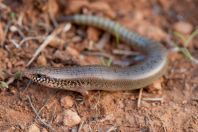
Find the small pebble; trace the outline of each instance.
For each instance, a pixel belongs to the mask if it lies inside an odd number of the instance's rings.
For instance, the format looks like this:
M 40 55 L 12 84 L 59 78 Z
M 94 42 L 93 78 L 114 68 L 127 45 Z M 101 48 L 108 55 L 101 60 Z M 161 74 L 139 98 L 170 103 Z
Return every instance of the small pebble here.
M 11 27 L 9 28 L 11 32 L 17 32 L 18 30 L 18 28 L 16 26 L 12 25 L 13 26 L 9 26 Z
M 180 21 L 180 22 L 175 23 L 173 27 L 174 27 L 174 30 L 180 33 L 185 34 L 190 34 L 191 33 L 193 29 L 193 25 L 187 22 Z
M 33 124 L 29 127 L 28 132 L 40 132 L 40 131 L 39 127 L 35 124 Z
M 154 93 L 160 95 L 162 94 L 162 82 L 164 81 L 163 78 L 161 78 L 153 82 L 153 84 L 148 87 L 147 88 L 148 92 L 150 93 Z
M 64 96 L 66 97 L 62 97 L 61 100 L 61 106 L 63 106 L 65 108 L 71 108 L 73 106 L 74 102 L 73 98 L 70 96 Z
M 64 116 L 63 123 L 65 126 L 72 127 L 80 123 L 81 121 L 81 119 L 77 113 L 71 110 L 65 110 L 64 112 Z
M 49 46 L 54 47 L 52 48 L 57 48 L 62 49 L 64 47 L 65 41 L 64 40 L 57 37 L 54 37 L 49 44 Z
M 48 132 L 48 131 L 45 127 L 44 129 L 43 127 L 42 132 Z
M 183 105 L 187 104 L 187 100 L 183 100 L 182 103 Z

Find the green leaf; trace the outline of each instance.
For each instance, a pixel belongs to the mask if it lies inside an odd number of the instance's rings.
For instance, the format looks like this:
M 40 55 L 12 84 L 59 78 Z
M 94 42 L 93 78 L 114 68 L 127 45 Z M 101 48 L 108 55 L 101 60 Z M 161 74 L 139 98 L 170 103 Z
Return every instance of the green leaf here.
M 15 73 L 15 79 L 18 79 L 22 77 L 22 72 L 18 71 Z
M 198 35 L 198 29 L 196 29 L 188 38 L 185 42 L 184 45 L 186 48 L 189 44 L 194 38 L 195 37 Z
M 0 87 L 1 89 L 6 88 L 7 89 L 8 88 L 8 84 L 6 82 L 2 81 L 0 81 Z
M 112 59 L 111 58 L 107 59 L 105 59 L 102 57 L 100 58 L 102 65 L 104 65 L 110 67 L 112 64 Z

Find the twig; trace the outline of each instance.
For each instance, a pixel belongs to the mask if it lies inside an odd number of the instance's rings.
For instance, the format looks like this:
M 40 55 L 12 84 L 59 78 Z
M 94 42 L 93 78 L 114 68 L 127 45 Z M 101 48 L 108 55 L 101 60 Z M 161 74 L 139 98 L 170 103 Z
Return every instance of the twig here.
M 18 34 L 22 37 L 20 38 L 23 38 L 24 40 L 25 36 L 24 34 L 19 27 L 16 27 L 17 29 Z
M 101 39 L 99 41 L 96 45 L 97 48 L 101 50 L 103 49 L 103 48 L 106 44 L 106 42 L 107 44 L 110 38 L 110 34 L 108 33 L 104 33 L 106 34 L 102 35 Z
M 93 52 L 89 51 L 86 51 L 82 52 L 84 55 L 97 56 L 108 58 L 112 59 L 113 61 L 114 57 L 112 55 L 104 52 Z
M 7 34 L 10 26 L 11 26 L 12 22 L 10 20 L 6 26 L 4 33 L 4 35 L 5 33 L 4 38 L 0 45 L 4 45 L 4 43 L 6 39 Z
M 30 61 L 28 62 L 26 66 L 28 67 L 35 59 L 44 48 L 55 38 L 57 34 L 59 34 L 62 30 L 63 29 L 59 30 L 61 29 L 57 30 L 56 30 L 53 32 L 48 36 L 46 38 L 44 41 L 36 51 Z
M 24 25 L 23 24 L 24 12 L 21 12 L 19 15 L 18 20 L 17 18 L 17 23 L 20 27 Z
M 9 78 L 7 82 L 8 85 L 14 82 L 16 78 L 13 76 Z
M 24 38 L 21 42 L 20 40 L 19 46 L 20 46 L 25 42 L 31 40 L 35 40 L 45 38 L 45 36 L 38 36 L 34 37 L 28 37 Z
M 49 35 L 41 45 L 36 51 L 31 59 L 27 64 L 26 66 L 28 67 L 35 59 L 39 54 L 51 41 L 54 37 L 54 35 Z
M 0 4 L 0 9 L 2 10 L 4 10 L 9 9 L 7 10 L 11 9 L 5 4 L 4 5 L 2 1 Z
M 33 105 L 29 96 L 27 96 L 29 102 L 32 109 L 38 118 L 41 123 L 53 131 L 55 131 L 52 127 L 52 126 L 43 121 L 39 115 L 37 111 Z
M 110 127 L 106 132 L 110 132 L 115 131 L 118 129 L 114 126 Z
M 141 103 L 142 94 L 143 90 L 143 88 L 141 88 L 139 92 L 139 94 L 137 104 L 138 109 L 139 108 Z
M 29 87 L 32 82 L 33 81 L 29 80 L 26 86 L 23 91 L 24 92 L 28 87 L 29 89 Z
M 136 56 L 142 55 L 138 52 L 132 51 L 127 50 L 115 49 L 113 51 L 114 54 L 120 55 L 133 56 L 131 55 Z
M 57 106 L 55 106 L 51 117 L 51 120 L 49 121 L 50 123 L 51 124 L 55 116 L 55 114 Z
M 15 40 L 11 39 L 10 41 L 16 48 L 20 48 L 20 46 Z
M 54 27 L 57 27 L 58 25 L 58 24 L 55 18 L 54 19 L 54 15 L 53 17 L 50 13 L 48 15 Z
M 46 106 L 50 99 L 56 96 L 56 94 L 51 97 L 48 97 L 45 102 L 43 106 L 38 110 L 38 114 L 40 114 L 44 107 Z M 37 118 L 37 116 L 36 116 L 34 120 L 38 119 Z
M 142 100 L 147 101 L 154 101 L 159 102 L 157 101 L 162 102 L 163 100 L 162 96 L 161 98 L 142 98 Z
M 84 121 L 82 121 L 81 124 L 80 124 L 77 132 L 81 132 L 82 126 L 84 125 Z

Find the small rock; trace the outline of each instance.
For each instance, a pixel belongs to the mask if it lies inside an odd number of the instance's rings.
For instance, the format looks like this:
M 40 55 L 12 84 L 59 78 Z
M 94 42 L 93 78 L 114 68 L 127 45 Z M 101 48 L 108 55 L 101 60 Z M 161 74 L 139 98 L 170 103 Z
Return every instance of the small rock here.
M 65 33 L 68 32 L 71 28 L 72 27 L 71 23 L 66 23 L 63 29 L 64 34 Z
M 136 21 L 140 21 L 144 19 L 144 16 L 142 11 L 135 11 L 134 14 L 134 18 L 132 18 Z
M 70 46 L 68 46 L 66 50 L 68 53 L 74 57 L 75 57 L 78 56 L 76 57 L 80 56 L 80 52 L 74 48 Z
M 187 22 L 182 21 L 175 23 L 173 27 L 175 28 L 173 29 L 180 33 L 185 34 L 190 34 L 191 33 L 193 29 L 193 25 Z
M 76 43 L 78 43 L 83 40 L 82 39 L 80 36 L 76 36 L 72 38 L 71 42 Z
M 183 100 L 182 103 L 183 105 L 187 104 L 187 100 Z
M 28 132 L 40 132 L 40 131 L 39 127 L 35 124 L 33 124 L 29 127 Z
M 61 106 L 63 106 L 65 108 L 71 108 L 73 106 L 74 102 L 73 98 L 70 96 L 64 96 L 66 97 L 62 97 L 61 100 Z
M 19 29 L 15 26 L 14 25 L 10 26 L 9 30 L 12 32 L 17 32 L 18 30 Z
M 147 88 L 148 92 L 157 94 L 161 95 L 162 93 L 162 85 L 161 85 L 163 81 L 163 78 L 161 78 L 157 80 L 153 82 L 154 83 Z
M 13 130 L 17 129 L 13 126 L 9 129 Z
M 49 44 L 49 46 L 53 47 L 54 48 L 59 48 L 60 49 L 64 46 L 65 42 L 64 40 L 57 37 L 54 37 Z
M 81 121 L 81 119 L 77 113 L 71 110 L 66 110 L 64 111 L 64 115 L 63 124 L 66 126 L 71 127 L 76 125 L 80 123 Z
M 152 105 L 151 104 L 145 101 L 141 101 L 141 107 L 148 108 Z
M 43 127 L 42 132 L 48 132 L 48 131 L 45 127 L 44 129 Z
M 10 88 L 10 93 L 14 95 L 17 93 L 16 89 L 12 88 L 11 90 Z
M 47 65 L 47 61 L 45 56 L 41 54 L 38 58 L 37 61 L 37 63 L 41 66 L 46 66 Z

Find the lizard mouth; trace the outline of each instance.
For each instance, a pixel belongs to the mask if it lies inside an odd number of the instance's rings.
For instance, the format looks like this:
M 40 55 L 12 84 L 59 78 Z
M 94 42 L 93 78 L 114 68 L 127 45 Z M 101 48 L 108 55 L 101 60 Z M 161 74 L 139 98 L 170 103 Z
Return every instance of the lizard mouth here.
M 23 72 L 23 76 L 29 78 L 31 78 L 32 74 L 31 73 L 28 69 L 25 69 Z

